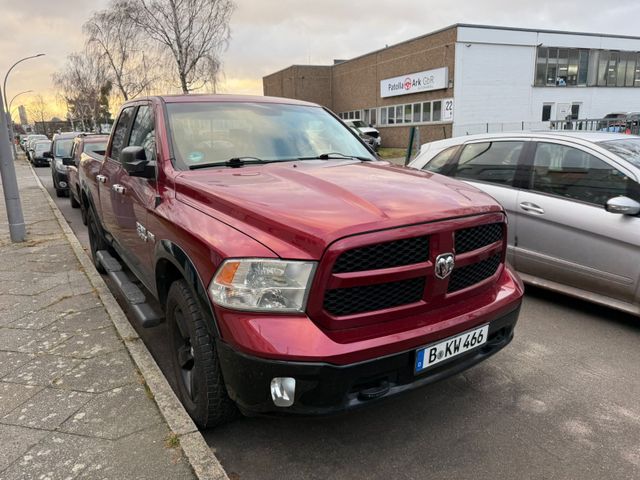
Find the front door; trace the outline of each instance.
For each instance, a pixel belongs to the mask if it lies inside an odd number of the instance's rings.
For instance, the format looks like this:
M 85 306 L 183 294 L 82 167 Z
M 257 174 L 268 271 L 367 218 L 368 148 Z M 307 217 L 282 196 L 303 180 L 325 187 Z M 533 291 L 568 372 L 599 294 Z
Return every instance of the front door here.
M 515 256 L 518 270 L 527 274 L 629 302 L 634 300 L 636 282 L 640 275 L 640 261 L 637 244 L 640 237 L 640 218 L 610 213 L 603 207 L 610 198 L 635 192 L 638 185 L 630 175 L 621 171 L 595 152 L 589 152 L 559 141 L 538 143 L 535 148 L 529 189 L 521 190 L 517 199 L 518 217 Z

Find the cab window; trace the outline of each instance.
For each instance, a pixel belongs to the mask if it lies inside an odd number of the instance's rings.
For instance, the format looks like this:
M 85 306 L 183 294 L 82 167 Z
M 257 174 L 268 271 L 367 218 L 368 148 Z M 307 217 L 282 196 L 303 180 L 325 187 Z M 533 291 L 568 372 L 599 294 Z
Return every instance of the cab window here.
M 430 161 L 422 168 L 425 170 L 437 173 L 441 173 L 446 174 L 447 167 L 448 167 L 455 156 L 459 146 L 454 146 L 446 149 L 439 153 Z
M 497 142 L 485 142 L 469 144 L 465 146 L 460 156 L 456 170 L 455 176 L 459 178 L 509 186 L 513 186 L 519 159 L 524 145 L 523 141 L 499 141 Z
M 133 126 L 128 146 L 140 146 L 144 148 L 147 160 L 155 162 L 156 154 L 155 131 L 153 113 L 151 107 L 147 105 L 144 105 L 139 107 Z
M 118 119 L 118 122 L 113 133 L 113 138 L 111 148 L 110 157 L 114 160 L 119 161 L 120 152 L 125 144 L 127 132 L 128 133 L 135 107 L 126 107 L 121 113 Z

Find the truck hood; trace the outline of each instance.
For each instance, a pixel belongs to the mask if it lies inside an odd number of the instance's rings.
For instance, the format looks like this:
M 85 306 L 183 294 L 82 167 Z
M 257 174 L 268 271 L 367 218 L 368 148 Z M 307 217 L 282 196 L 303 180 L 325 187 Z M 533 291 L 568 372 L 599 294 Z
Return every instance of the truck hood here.
M 319 259 L 327 246 L 340 238 L 366 232 L 503 210 L 500 205 L 488 195 L 469 185 L 454 179 L 431 173 L 392 165 L 386 162 L 363 162 L 347 160 L 319 160 L 246 166 L 241 168 L 214 168 L 182 172 L 176 178 L 176 198 L 249 235 L 283 258 L 302 258 Z

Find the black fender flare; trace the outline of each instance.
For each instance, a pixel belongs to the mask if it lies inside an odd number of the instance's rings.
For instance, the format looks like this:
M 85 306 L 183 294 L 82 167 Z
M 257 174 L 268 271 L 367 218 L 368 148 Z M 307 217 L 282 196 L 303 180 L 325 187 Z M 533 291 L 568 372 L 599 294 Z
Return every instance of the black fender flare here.
M 160 260 L 166 260 L 176 268 L 192 290 L 199 302 L 203 313 L 208 317 L 209 321 L 206 322 L 211 336 L 216 339 L 221 338 L 220 332 L 215 314 L 207 293 L 207 289 L 202 280 L 193 262 L 187 254 L 180 246 L 169 240 L 164 239 L 156 243 L 154 259 L 155 263 L 156 291 L 158 299 L 163 299 L 162 291 L 159 285 L 160 278 L 157 270 L 157 266 Z

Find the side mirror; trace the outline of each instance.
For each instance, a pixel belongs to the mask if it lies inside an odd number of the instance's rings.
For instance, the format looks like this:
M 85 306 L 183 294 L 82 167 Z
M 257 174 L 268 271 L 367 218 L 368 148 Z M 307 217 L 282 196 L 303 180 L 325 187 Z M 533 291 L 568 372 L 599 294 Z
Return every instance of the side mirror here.
M 155 178 L 155 162 L 151 162 L 147 160 L 144 148 L 140 146 L 128 146 L 121 151 L 119 159 L 123 167 L 127 172 L 131 176 L 146 178 Z
M 620 196 L 609 199 L 606 203 L 605 210 L 611 213 L 627 215 L 637 215 L 640 211 L 640 203 L 630 198 L 623 196 Z
M 75 165 L 73 158 L 67 157 L 65 157 L 62 159 L 63 165 L 68 166 Z
M 46 158 L 48 158 L 52 159 L 53 157 L 53 153 L 50 151 L 46 151 L 43 153 L 43 157 Z

